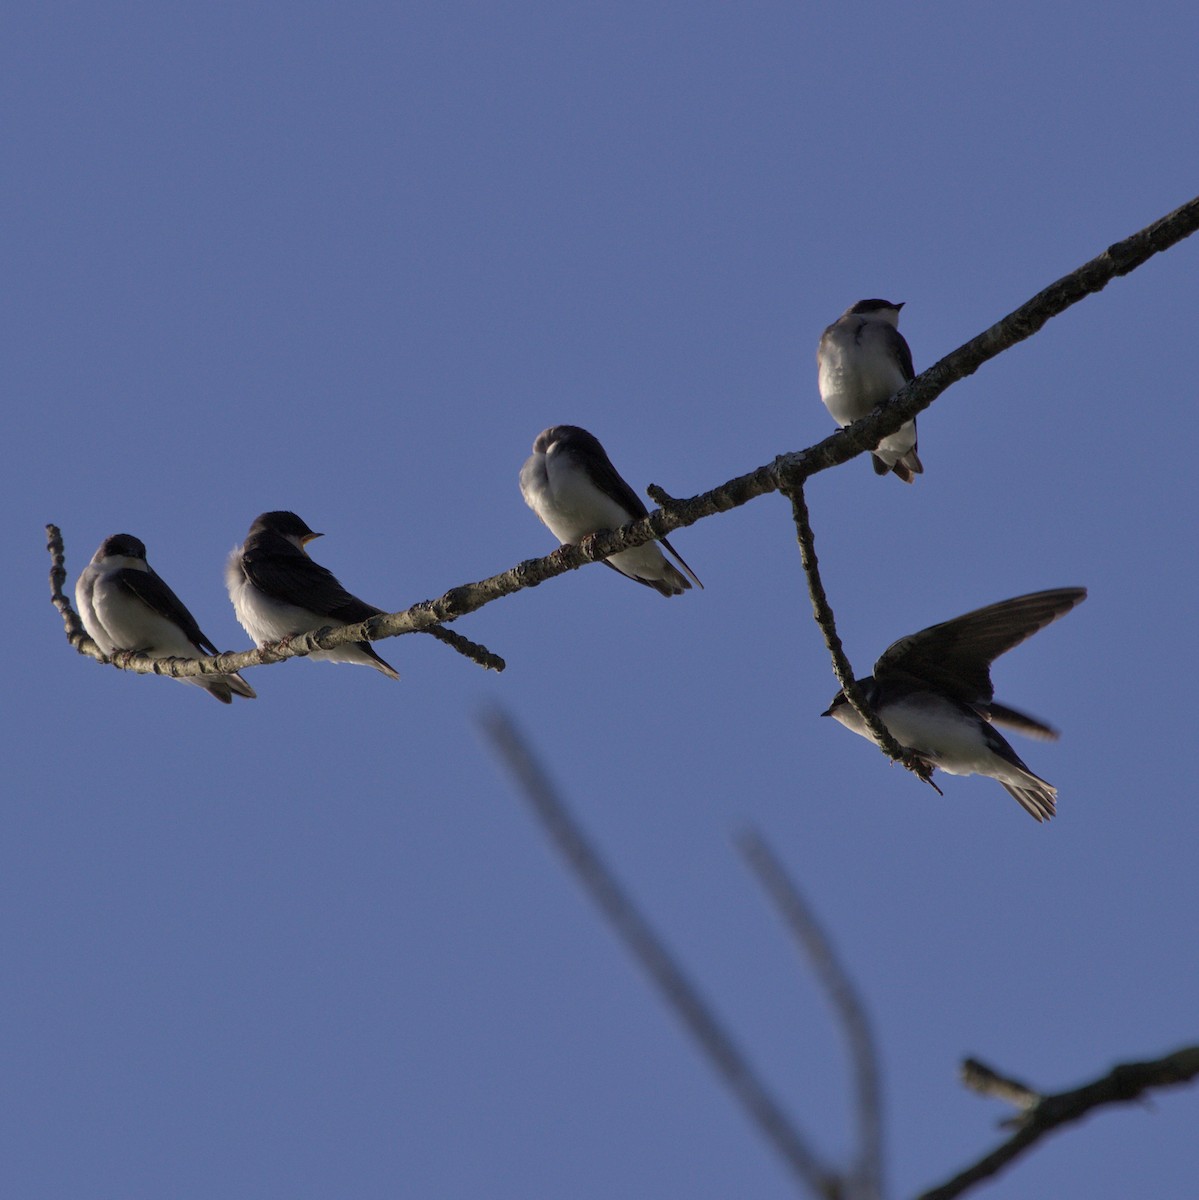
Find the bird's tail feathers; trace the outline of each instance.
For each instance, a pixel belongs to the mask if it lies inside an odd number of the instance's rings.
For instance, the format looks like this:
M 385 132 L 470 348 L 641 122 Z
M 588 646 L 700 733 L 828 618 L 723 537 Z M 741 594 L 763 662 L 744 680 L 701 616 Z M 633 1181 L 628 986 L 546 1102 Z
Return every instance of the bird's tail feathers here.
M 905 483 L 913 483 L 916 475 L 923 473 L 923 467 L 914 449 L 891 464 L 876 455 L 872 455 L 872 462 L 876 474 L 883 475 L 894 473 Z
M 397 671 L 376 653 L 369 642 L 359 642 L 339 647 L 333 650 L 315 650 L 308 656 L 311 661 L 324 661 L 343 664 L 368 666 L 379 671 L 390 679 L 398 681 L 400 677 Z
M 395 669 L 373 650 L 369 643 L 360 643 L 358 647 L 371 661 L 367 664 L 373 667 L 392 680 L 399 681 L 400 675 Z
M 257 694 L 253 688 L 240 675 L 235 673 L 225 677 L 226 682 L 233 694 L 249 699 L 257 698 Z
M 988 730 L 987 739 L 993 752 L 1002 765 L 995 764 L 996 769 L 989 769 L 985 772 L 995 778 L 1037 821 L 1047 820 L 1054 815 L 1057 788 L 1032 772 L 1001 735 L 992 730 Z M 1004 708 L 1004 713 L 1019 717 L 1024 715 Z
M 1030 773 L 1029 779 L 1036 782 L 1025 786 L 1019 786 L 1000 779 L 1001 784 L 1034 819 L 1040 822 L 1053 818 L 1056 811 L 1056 788 Z
M 223 704 L 231 704 L 233 696 L 237 695 L 249 699 L 257 698 L 256 692 L 238 673 L 228 675 L 186 677 L 182 681 L 201 687 Z
M 882 460 L 875 456 L 873 460 L 876 473 L 885 474 L 889 471 L 893 472 L 905 483 L 913 483 L 916 475 L 923 473 L 923 467 L 914 447 L 901 457 L 890 467 Z
M 663 576 L 657 579 L 649 579 L 638 576 L 632 576 L 636 581 L 652 588 L 664 596 L 671 597 L 682 594 L 691 588 L 691 582 L 669 562 L 664 562 L 665 570 Z

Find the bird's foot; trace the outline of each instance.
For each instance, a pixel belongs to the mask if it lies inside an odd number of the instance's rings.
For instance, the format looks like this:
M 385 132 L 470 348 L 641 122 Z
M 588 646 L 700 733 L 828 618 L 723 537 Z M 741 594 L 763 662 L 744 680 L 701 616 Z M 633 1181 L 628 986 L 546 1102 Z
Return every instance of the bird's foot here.
M 944 795 L 943 791 L 934 781 L 932 777 L 935 770 L 935 764 L 914 752 L 908 751 L 903 760 L 903 765 L 936 791 L 938 795 Z

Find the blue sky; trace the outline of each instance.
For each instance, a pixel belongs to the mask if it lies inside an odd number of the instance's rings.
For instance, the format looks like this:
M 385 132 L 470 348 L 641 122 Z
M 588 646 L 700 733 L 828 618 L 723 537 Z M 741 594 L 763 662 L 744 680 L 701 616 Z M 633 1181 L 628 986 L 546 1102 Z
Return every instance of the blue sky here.
M 100 668 L 70 651 L 47 597 L 42 525 L 62 525 L 72 581 L 105 535 L 130 531 L 221 647 L 246 647 L 220 580 L 224 557 L 261 510 L 290 507 L 327 535 L 313 550 L 362 598 L 395 610 L 554 547 L 519 495 L 516 474 L 540 428 L 567 421 L 594 431 L 631 483 L 687 496 L 827 435 L 813 357 L 821 328 L 861 296 L 896 298 L 920 370 L 1072 268 L 1195 195 L 1199 108 L 1194 5 L 1148 3 L 1084 19 L 1065 6 L 709 4 L 303 4 L 39 5 L 11 13 L 4 38 L 6 425 L 7 800 L 0 808 L 0 1149 L 13 1193 L 28 1197 L 787 1197 L 791 1183 L 554 858 L 476 730 L 481 708 L 503 703 L 541 752 L 584 824 L 802 1126 L 833 1157 L 850 1147 L 845 1060 L 825 1003 L 730 845 L 747 824 L 768 836 L 835 937 L 873 1012 L 883 1053 L 891 1194 L 932 1185 L 994 1144 L 1001 1107 L 963 1092 L 955 1066 L 968 1053 L 1051 1089 L 1196 1039 L 1193 723 L 1194 338 L 1199 242 L 1187 242 L 1072 310 L 947 394 L 920 421 L 924 476 L 910 489 L 857 461 L 813 481 L 808 495 L 826 582 L 859 674 L 897 636 L 1020 592 L 1082 583 L 1088 603 L 997 664 L 997 696 L 1059 725 L 1061 743 L 1017 746 L 1060 790 L 1058 819 L 1039 828 L 991 780 L 947 779 L 942 800 L 820 714 L 836 689 L 806 598 L 787 505 L 771 496 L 676 535 L 707 590 L 669 601 L 595 566 L 493 605 L 459 624 L 510 663 L 492 676 L 425 638 L 380 647 L 404 678 L 298 661 L 252 673 L 259 700 L 223 708 L 195 689 Z M 1195 1177 L 1196 1094 L 1182 1092 L 1072 1128 L 992 1186 L 987 1195 L 1183 1196 Z

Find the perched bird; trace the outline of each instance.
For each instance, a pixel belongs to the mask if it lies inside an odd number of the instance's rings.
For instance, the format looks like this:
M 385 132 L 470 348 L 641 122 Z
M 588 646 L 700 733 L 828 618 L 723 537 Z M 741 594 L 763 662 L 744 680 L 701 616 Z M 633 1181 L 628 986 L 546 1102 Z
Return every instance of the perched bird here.
M 980 774 L 995 778 L 1038 822 L 1054 816 L 1056 789 L 1031 771 L 992 725 L 993 721 L 1038 739 L 1056 739 L 1058 732 L 1039 720 L 993 701 L 990 665 L 994 660 L 1081 603 L 1087 594 L 1084 588 L 1062 588 L 1025 595 L 997 603 L 899 639 L 875 663 L 874 675 L 857 681 L 866 701 L 895 739 L 933 767 L 954 775 Z M 825 713 L 862 737 L 872 736 L 842 690 Z
M 542 431 L 533 444 L 533 452 L 520 471 L 520 487 L 526 503 L 563 544 L 571 544 L 602 530 L 615 530 L 648 514 L 647 507 L 616 470 L 599 441 L 584 429 L 569 425 L 558 425 Z M 702 589 L 702 583 L 664 536 L 658 540 L 680 564 L 686 576 L 667 560 L 655 541 L 613 555 L 605 561 L 608 566 L 668 597 L 680 594 L 694 583 Z
M 349 594 L 332 573 L 309 557 L 304 545 L 322 535 L 311 530 L 299 516 L 286 510 L 261 514 L 251 525 L 245 543 L 230 555 L 225 570 L 226 586 L 239 622 L 259 646 L 330 626 L 356 624 L 384 611 Z M 312 659 L 370 666 L 396 681 L 400 675 L 364 641 L 309 654 Z
M 215 645 L 201 632 L 195 619 L 173 591 L 147 563 L 144 543 L 130 534 L 117 534 L 105 539 L 75 584 L 76 603 L 86 631 L 108 657 L 125 652 L 145 653 L 156 658 L 194 658 L 219 653 Z M 256 692 L 238 673 L 180 677 L 179 682 L 201 687 L 221 702 L 230 705 L 233 695 L 256 699 Z
M 817 354 L 819 391 L 830 416 L 843 428 L 861 419 L 900 390 L 915 375 L 909 346 L 897 328 L 899 312 L 904 304 L 869 298 L 856 303 L 823 332 Z M 924 470 L 917 454 L 916 424 L 913 419 L 880 443 L 873 452 L 873 467 L 880 476 L 892 471 L 904 482 L 911 483 Z

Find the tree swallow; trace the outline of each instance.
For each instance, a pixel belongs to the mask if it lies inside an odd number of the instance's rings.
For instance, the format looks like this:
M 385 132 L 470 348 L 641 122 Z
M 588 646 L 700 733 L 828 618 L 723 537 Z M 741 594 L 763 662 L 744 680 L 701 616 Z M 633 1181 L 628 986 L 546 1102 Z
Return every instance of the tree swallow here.
M 648 514 L 647 507 L 616 470 L 599 441 L 587 431 L 571 425 L 558 425 L 540 432 L 533 445 L 533 453 L 520 472 L 521 491 L 527 504 L 563 544 L 573 544 L 596 532 L 617 529 Z M 702 589 L 702 583 L 664 536 L 658 540 L 680 564 L 686 576 L 667 560 L 655 541 L 613 555 L 605 561 L 608 566 L 668 597 L 680 594 L 694 583 Z
M 108 657 L 125 652 L 145 653 L 156 658 L 194 658 L 219 653 L 215 645 L 200 630 L 195 619 L 173 591 L 147 563 L 145 545 L 133 535 L 119 534 L 106 538 L 76 582 L 75 599 L 86 631 Z M 255 690 L 238 674 L 180 677 L 179 682 L 201 687 L 223 703 L 231 704 L 233 695 L 256 699 Z
M 818 349 L 818 385 L 824 405 L 842 428 L 862 419 L 901 389 L 915 375 L 909 346 L 896 327 L 902 304 L 879 299 L 860 300 L 824 331 Z M 874 471 L 882 476 L 891 471 L 908 484 L 924 470 L 917 454 L 916 425 L 913 419 L 881 442 L 873 452 Z
M 226 586 L 239 622 L 259 646 L 330 626 L 356 624 L 384 611 L 350 595 L 328 569 L 312 561 L 304 547 L 309 541 L 324 535 L 312 531 L 298 515 L 285 511 L 262 513 L 251 526 L 244 544 L 231 554 L 225 569 Z M 368 641 L 328 650 L 318 650 L 308 655 L 311 659 L 370 666 L 396 681 L 400 675 L 376 653 Z
M 1039 720 L 993 701 L 990 665 L 994 660 L 1081 603 L 1087 594 L 1084 588 L 1062 588 L 1026 595 L 997 603 L 899 639 L 875 663 L 874 675 L 857 681 L 866 700 L 895 739 L 930 765 L 953 775 L 981 774 L 994 778 L 1039 822 L 1054 816 L 1056 789 L 1032 772 L 991 724 L 995 722 L 1042 740 L 1057 739 L 1057 731 Z M 870 737 L 863 721 L 841 691 L 825 713 L 859 735 Z

